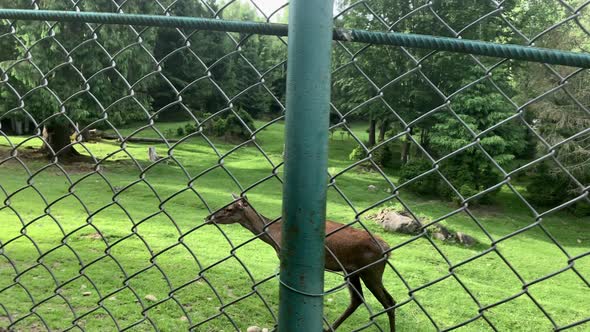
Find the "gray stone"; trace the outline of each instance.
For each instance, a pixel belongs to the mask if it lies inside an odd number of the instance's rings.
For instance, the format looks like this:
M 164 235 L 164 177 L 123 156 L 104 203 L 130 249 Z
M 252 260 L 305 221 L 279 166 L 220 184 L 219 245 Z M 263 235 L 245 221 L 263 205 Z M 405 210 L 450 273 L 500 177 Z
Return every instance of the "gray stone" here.
M 157 300 L 156 296 L 152 295 L 153 294 L 149 294 L 144 297 L 147 301 L 153 302 L 156 302 Z
M 466 246 L 471 246 L 475 244 L 476 242 L 476 240 L 472 237 L 461 232 L 457 232 L 455 235 L 457 242 Z
M 443 241 L 450 239 L 452 237 L 452 233 L 445 227 L 439 224 L 435 224 L 437 225 L 432 226 L 431 230 L 433 239 L 434 238 Z
M 262 332 L 262 329 L 260 327 L 256 326 L 251 326 L 247 328 L 247 332 Z
M 368 187 L 368 191 L 371 192 L 375 192 L 377 191 L 377 187 L 373 185 L 369 185 Z
M 431 234 L 432 238 L 442 241 L 444 241 L 448 238 L 442 233 L 440 232 L 436 232 Z
M 421 226 L 420 223 L 412 218 L 401 215 L 393 211 L 384 211 L 379 213 L 376 219 L 385 230 L 391 232 L 396 232 L 408 234 L 414 234 L 418 232 Z

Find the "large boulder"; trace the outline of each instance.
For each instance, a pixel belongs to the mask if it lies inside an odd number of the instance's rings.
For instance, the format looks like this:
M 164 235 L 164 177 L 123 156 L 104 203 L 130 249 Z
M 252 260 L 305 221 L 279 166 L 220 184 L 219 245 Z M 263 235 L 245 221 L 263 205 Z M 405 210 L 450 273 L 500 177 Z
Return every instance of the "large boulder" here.
M 421 227 L 421 224 L 413 218 L 406 216 L 394 211 L 381 211 L 375 218 L 377 223 L 379 223 L 386 231 L 393 232 L 397 232 L 407 234 L 414 234 L 418 233 Z

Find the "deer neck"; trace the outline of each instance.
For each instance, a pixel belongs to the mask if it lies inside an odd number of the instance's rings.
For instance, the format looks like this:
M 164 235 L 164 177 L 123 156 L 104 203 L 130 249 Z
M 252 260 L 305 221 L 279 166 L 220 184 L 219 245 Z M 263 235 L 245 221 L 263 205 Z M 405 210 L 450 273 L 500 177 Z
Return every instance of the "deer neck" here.
M 266 224 L 270 224 L 271 220 L 263 216 L 258 214 L 252 209 L 246 209 L 244 214 L 245 216 L 245 222 L 241 224 L 255 235 L 259 236 L 259 239 L 263 241 L 268 244 L 275 249 L 275 251 L 279 252 L 280 248 L 279 249 L 280 233 L 275 235 L 273 230 L 277 227 L 267 227 L 265 231 Z M 271 226 L 275 226 L 274 224 Z

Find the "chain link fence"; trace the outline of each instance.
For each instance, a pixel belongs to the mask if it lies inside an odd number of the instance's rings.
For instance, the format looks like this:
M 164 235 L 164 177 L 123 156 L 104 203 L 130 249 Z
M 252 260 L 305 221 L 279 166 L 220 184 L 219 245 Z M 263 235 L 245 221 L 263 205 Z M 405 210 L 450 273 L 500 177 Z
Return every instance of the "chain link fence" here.
M 0 32 L 0 330 L 19 331 L 54 330 L 174 330 L 217 331 L 276 330 L 278 322 L 278 262 L 271 241 L 281 216 L 287 38 L 230 32 L 83 23 L 2 20 Z M 324 301 L 325 328 L 330 330 L 344 311 L 351 314 L 337 330 L 434 330 L 587 330 L 590 319 L 590 240 L 588 234 L 590 119 L 587 69 L 409 48 L 334 41 L 327 218 L 346 225 L 327 230 L 328 241 L 358 229 L 370 249 L 379 244 L 379 257 L 369 265 L 350 268 L 354 250 L 346 256 L 329 255 L 341 271 L 326 274 Z M 404 32 L 581 51 L 589 44 L 585 1 L 373 1 L 338 1 L 334 10 L 335 26 L 373 31 Z M 203 17 L 265 22 L 286 23 L 288 4 L 281 1 L 137 1 L 125 0 L 0 1 L 1 8 L 39 9 Z M 230 194 L 245 196 L 264 226 L 223 225 L 221 216 L 245 201 Z M 366 273 L 382 266 L 385 294 Z

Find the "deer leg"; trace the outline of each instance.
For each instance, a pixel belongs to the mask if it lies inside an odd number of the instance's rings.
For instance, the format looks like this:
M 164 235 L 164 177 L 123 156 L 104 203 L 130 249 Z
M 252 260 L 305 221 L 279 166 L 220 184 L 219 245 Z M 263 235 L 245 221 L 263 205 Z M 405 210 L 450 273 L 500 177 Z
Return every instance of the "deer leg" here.
M 362 288 L 359 275 L 354 275 L 349 278 L 349 283 L 348 287 L 351 298 L 351 301 L 349 305 L 342 315 L 335 321 L 331 328 L 324 331 L 334 331 L 355 311 L 363 302 L 363 297 Z
M 383 306 L 385 310 L 395 305 L 395 301 L 385 288 L 383 284 L 382 277 L 384 270 L 385 264 L 381 265 L 378 265 L 361 273 L 361 277 L 365 284 L 365 285 Z M 387 311 L 390 327 L 390 332 L 395 332 L 395 314 L 394 309 Z

